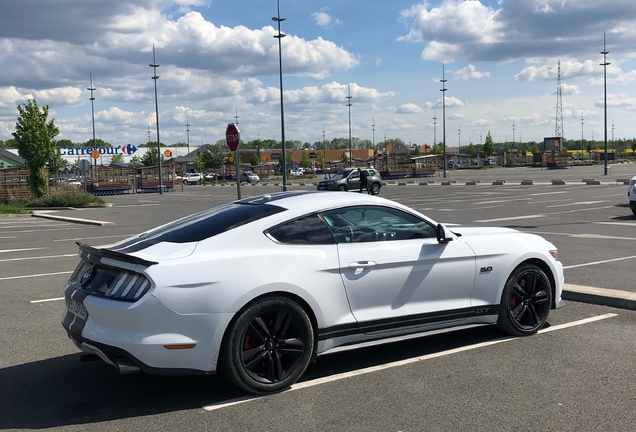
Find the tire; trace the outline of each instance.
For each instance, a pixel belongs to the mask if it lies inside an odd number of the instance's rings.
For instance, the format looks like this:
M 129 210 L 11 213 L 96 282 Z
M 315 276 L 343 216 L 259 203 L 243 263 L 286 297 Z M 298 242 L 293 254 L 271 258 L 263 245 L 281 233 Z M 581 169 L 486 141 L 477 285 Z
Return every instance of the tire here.
M 346 188 L 348 187 L 344 185 L 340 185 L 338 188 L 339 191 L 345 191 L 349 190 Z
M 503 291 L 497 324 L 506 333 L 516 336 L 524 336 L 533 334 L 543 327 L 547 320 L 552 303 L 552 289 L 548 277 L 538 266 L 527 264 L 518 267 L 513 271 L 507 281 Z
M 631 209 L 634 216 L 636 217 L 636 205 L 631 205 Z
M 378 195 L 380 192 L 381 185 L 378 183 L 373 183 L 371 187 L 370 192 L 373 195 Z
M 221 374 L 230 382 L 238 387 L 251 393 L 264 394 L 276 392 L 286 389 L 299 379 L 310 362 L 314 345 L 314 335 L 311 322 L 303 309 L 296 303 L 286 297 L 272 297 L 259 300 L 242 312 L 231 326 L 220 354 L 219 367 Z
M 182 182 L 186 185 L 189 185 L 189 183 L 187 180 L 185 181 Z

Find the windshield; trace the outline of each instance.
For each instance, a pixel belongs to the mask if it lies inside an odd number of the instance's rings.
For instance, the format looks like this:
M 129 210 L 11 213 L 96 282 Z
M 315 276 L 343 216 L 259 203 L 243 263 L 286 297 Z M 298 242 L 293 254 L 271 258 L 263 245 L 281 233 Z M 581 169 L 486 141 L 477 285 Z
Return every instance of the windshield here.
M 347 171 L 341 171 L 337 173 L 331 177 L 331 180 L 337 180 L 341 179 L 346 178 L 350 175 L 351 171 L 349 170 L 345 170 Z

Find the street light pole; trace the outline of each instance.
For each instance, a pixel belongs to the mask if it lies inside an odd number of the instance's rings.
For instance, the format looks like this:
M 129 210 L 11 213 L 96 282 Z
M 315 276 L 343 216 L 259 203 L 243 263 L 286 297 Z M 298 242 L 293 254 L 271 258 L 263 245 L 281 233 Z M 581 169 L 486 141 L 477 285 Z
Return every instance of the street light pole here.
M 273 36 L 273 37 L 278 39 L 279 57 L 280 86 L 281 124 L 282 148 L 282 159 L 281 163 L 282 179 L 283 183 L 282 190 L 287 192 L 287 177 L 286 152 L 284 118 L 283 89 L 282 55 L 282 50 L 281 39 L 287 35 L 281 33 L 281 22 L 287 19 L 280 17 L 280 0 L 277 0 L 277 16 L 272 18 L 273 21 L 277 22 L 278 30 L 278 34 Z
M 376 165 L 376 158 L 375 139 L 375 125 L 374 118 L 372 118 L 372 146 L 374 157 L 374 169 Z
M 93 142 L 93 150 L 97 149 L 96 148 L 95 128 L 94 113 L 94 102 L 95 98 L 93 92 L 97 89 L 93 87 L 92 78 L 92 72 L 89 72 L 90 80 L 90 87 L 86 89 L 91 91 L 91 95 L 90 99 L 91 103 L 92 122 Z M 86 179 L 84 175 L 83 184 L 84 182 L 85 191 L 86 193 Z M 94 161 L 94 165 L 96 168 L 97 160 L 95 157 Z M 92 175 L 92 181 L 94 181 L 94 172 Z
M 443 84 L 443 88 L 439 90 L 442 91 L 443 95 L 443 177 L 446 178 L 447 176 L 447 168 L 446 151 L 445 130 L 446 132 L 445 125 L 445 92 L 448 90 L 445 88 L 445 84 L 447 81 L 444 74 L 444 63 L 443 66 L 443 79 L 439 81 Z
M 159 133 L 159 118 L 158 109 L 157 86 L 157 81 L 159 77 L 156 72 L 156 68 L 161 65 L 156 64 L 155 52 L 155 48 L 153 43 L 153 64 L 148 65 L 153 68 L 153 74 L 152 78 L 154 81 L 155 103 L 156 105 L 156 124 L 157 140 L 158 162 L 159 184 L 159 194 L 163 194 L 163 180 L 161 158 L 160 138 Z
M 352 97 L 350 93 L 350 86 L 348 83 L 348 96 L 346 97 L 348 101 L 347 105 L 349 114 L 349 151 L 350 149 L 349 158 L 349 167 L 352 167 L 352 144 L 351 123 L 351 99 Z
M 607 102 L 606 79 L 606 69 L 609 64 L 606 59 L 606 55 L 610 52 L 606 50 L 606 36 L 604 31 L 604 51 L 600 52 L 603 54 L 603 63 L 600 65 L 604 67 L 604 175 L 608 175 L 608 162 L 607 133 Z
M 187 115 L 186 120 L 186 125 L 187 141 L 187 152 L 188 158 L 190 153 L 189 140 L 189 134 L 190 130 L 189 128 L 190 124 L 189 123 L 189 119 Z M 186 166 L 187 168 L 187 164 L 186 162 Z M 187 169 L 186 170 L 187 172 Z

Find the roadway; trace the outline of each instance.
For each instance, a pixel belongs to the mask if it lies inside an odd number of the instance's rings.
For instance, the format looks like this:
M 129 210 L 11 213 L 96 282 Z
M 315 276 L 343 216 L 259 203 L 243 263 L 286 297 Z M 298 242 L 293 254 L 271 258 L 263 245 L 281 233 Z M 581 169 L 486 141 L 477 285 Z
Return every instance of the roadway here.
M 340 431 L 507 430 L 632 430 L 636 419 L 634 386 L 636 345 L 636 311 L 574 302 L 550 314 L 549 327 L 531 338 L 505 339 L 493 328 L 478 328 L 319 357 L 292 391 L 254 399 L 228 385 L 219 377 L 158 377 L 142 375 L 117 376 L 112 368 L 100 362 L 80 364 L 77 352 L 60 325 L 63 310 L 62 287 L 78 261 L 76 241 L 97 244 L 114 242 L 157 225 L 236 198 L 236 187 L 190 186 L 172 193 L 106 197 L 111 208 L 55 211 L 51 214 L 112 223 L 99 226 L 28 217 L 0 217 L 0 370 L 0 429 L 109 430 Z M 615 181 L 622 176 L 613 170 L 612 177 L 595 186 L 585 186 L 581 178 L 568 180 L 564 186 L 552 186 L 549 179 L 536 179 L 532 187 L 518 184 L 529 171 L 497 170 L 509 177 L 503 186 L 493 186 L 486 180 L 467 187 L 454 172 L 449 177 L 459 181 L 442 187 L 439 177 L 435 184 L 386 185 L 380 195 L 402 202 L 441 222 L 510 227 L 543 235 L 558 247 L 567 283 L 605 289 L 635 291 L 633 276 L 636 220 L 626 205 L 626 186 Z M 280 186 L 244 186 L 243 196 L 280 191 Z M 290 189 L 312 189 L 298 184 Z

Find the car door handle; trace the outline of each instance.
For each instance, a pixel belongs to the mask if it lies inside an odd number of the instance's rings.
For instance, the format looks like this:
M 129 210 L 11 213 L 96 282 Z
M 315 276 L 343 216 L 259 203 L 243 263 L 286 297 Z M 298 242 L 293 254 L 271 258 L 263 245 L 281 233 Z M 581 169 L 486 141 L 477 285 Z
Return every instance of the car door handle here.
M 368 268 L 373 267 L 377 265 L 377 263 L 372 261 L 360 261 L 356 262 L 352 262 L 347 266 L 351 269 Z

